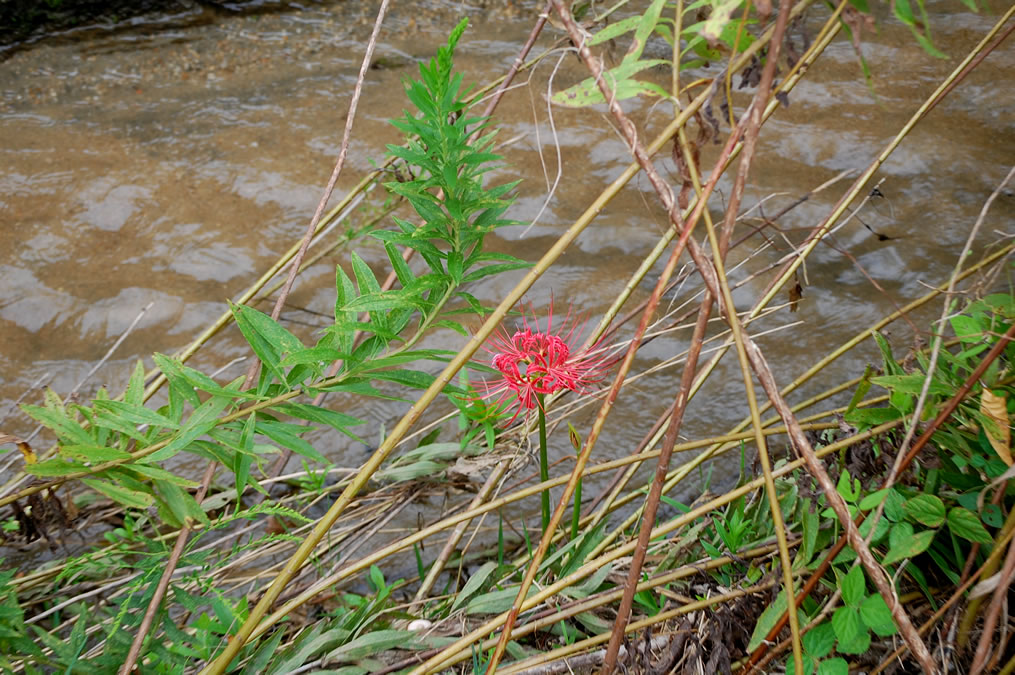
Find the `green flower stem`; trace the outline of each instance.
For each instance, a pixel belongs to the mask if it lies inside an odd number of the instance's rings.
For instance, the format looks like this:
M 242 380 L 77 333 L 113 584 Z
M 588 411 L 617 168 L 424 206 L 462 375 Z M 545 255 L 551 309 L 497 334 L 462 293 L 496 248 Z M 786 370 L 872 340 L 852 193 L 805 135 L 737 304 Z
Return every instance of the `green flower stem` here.
M 545 482 L 549 480 L 548 463 L 546 422 L 545 413 L 545 402 L 543 394 L 537 394 L 538 410 L 539 440 L 540 482 Z M 548 488 L 541 493 L 542 517 L 542 525 L 544 532 L 549 525 L 550 517 L 550 494 Z
M 578 538 L 579 532 L 579 526 L 582 496 L 582 478 L 579 478 L 576 483 L 573 500 L 571 531 L 571 540 L 573 541 Z

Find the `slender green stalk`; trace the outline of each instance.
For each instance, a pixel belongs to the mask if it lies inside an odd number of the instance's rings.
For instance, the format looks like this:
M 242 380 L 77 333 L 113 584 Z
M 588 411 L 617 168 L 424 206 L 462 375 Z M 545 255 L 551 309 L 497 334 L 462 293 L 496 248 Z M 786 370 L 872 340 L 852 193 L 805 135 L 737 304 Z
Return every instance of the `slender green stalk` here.
M 581 517 L 582 485 L 582 479 L 579 478 L 576 485 L 572 510 L 571 537 L 572 541 L 578 538 L 579 532 L 579 525 Z
M 545 398 L 543 394 L 537 394 L 538 407 L 539 444 L 540 481 L 545 482 L 549 480 L 545 408 Z M 541 494 L 541 503 L 542 527 L 544 531 L 547 529 L 550 519 L 550 496 L 549 489 L 545 489 Z

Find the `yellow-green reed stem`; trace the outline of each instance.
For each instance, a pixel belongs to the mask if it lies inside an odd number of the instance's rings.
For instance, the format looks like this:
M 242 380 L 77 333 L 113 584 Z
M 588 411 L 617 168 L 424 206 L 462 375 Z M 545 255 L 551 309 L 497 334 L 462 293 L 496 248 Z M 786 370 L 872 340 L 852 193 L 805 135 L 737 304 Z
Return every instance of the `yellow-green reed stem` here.
M 296 596 L 281 605 L 252 632 L 251 639 L 259 638 L 281 619 L 309 601 L 322 591 L 402 551 L 411 549 L 412 545 L 460 523 L 503 508 L 508 505 L 531 497 L 543 489 L 561 486 L 569 480 L 568 476 L 558 476 L 548 484 L 534 485 L 447 518 L 356 560 L 317 581 Z M 817 451 L 819 456 L 824 456 L 844 446 L 859 443 L 895 428 L 901 422 L 897 420 L 837 442 Z M 658 457 L 658 450 L 642 455 L 625 457 L 584 468 L 585 474 L 592 475 L 612 471 L 621 466 Z M 709 508 L 719 508 L 763 484 L 758 480 L 748 484 L 748 488 L 741 492 L 737 489 L 710 502 Z M 721 439 L 711 438 L 674 446 L 675 452 L 705 447 Z M 802 466 L 802 459 L 774 470 L 775 477 L 781 477 Z M 595 561 L 595 555 L 587 556 L 588 573 L 612 561 L 613 557 Z M 725 440 L 749 439 L 753 433 L 743 433 Z M 785 427 L 765 431 L 772 434 L 786 434 Z M 673 529 L 653 531 L 653 537 L 663 536 Z M 675 524 L 674 529 L 693 521 L 693 517 Z M 571 577 L 574 584 L 586 575 Z M 620 546 L 621 556 L 631 551 Z M 817 425 L 809 430 L 822 430 Z M 516 561 L 513 565 L 523 564 Z M 597 563 L 589 567 L 590 562 Z
M 539 443 L 540 481 L 545 483 L 549 480 L 546 425 L 545 408 L 545 398 L 543 394 L 537 394 L 538 421 L 539 433 Z M 549 525 L 550 519 L 550 494 L 548 488 L 542 491 L 541 496 L 542 529 L 545 531 Z

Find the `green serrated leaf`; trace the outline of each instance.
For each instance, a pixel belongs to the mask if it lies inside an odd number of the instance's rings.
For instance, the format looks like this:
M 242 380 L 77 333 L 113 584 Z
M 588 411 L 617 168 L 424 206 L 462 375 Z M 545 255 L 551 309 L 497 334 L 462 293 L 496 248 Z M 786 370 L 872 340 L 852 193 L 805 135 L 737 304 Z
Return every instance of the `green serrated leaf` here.
M 890 422 L 896 421 L 902 417 L 902 413 L 894 408 L 858 408 L 849 413 L 844 415 L 845 421 L 862 429 L 866 429 Z
M 849 671 L 849 666 L 847 661 L 840 657 L 833 657 L 833 658 L 821 661 L 818 665 L 817 675 L 848 675 Z
M 868 511 L 874 508 L 883 502 L 891 490 L 890 488 L 883 488 L 885 489 L 878 490 L 867 495 L 860 501 L 859 508 L 864 511 Z
M 346 414 L 319 406 L 295 403 L 284 403 L 277 406 L 279 411 L 296 418 L 326 425 L 356 438 L 356 436 L 347 431 L 347 427 L 362 425 L 365 421 Z
M 426 372 L 404 369 L 406 370 L 394 370 L 369 372 L 368 375 L 371 379 L 387 381 L 393 382 L 417 389 L 427 389 L 433 382 L 435 377 Z M 463 393 L 456 387 L 450 384 L 445 387 L 445 392 Z
M 838 641 L 838 650 L 843 653 L 851 654 L 862 653 L 869 647 L 870 638 L 868 630 L 861 622 L 858 607 L 840 607 L 834 612 L 831 623 Z
M 586 44 L 590 47 L 609 41 L 634 30 L 638 27 L 641 17 L 640 15 L 634 15 L 621 20 L 615 23 L 608 25 L 591 37 Z
M 854 565 L 842 579 L 840 587 L 841 588 L 843 601 L 847 606 L 858 606 L 865 596 L 866 592 L 866 583 L 864 574 L 862 568 L 858 565 Z
M 307 364 L 316 364 L 332 362 L 346 359 L 348 354 L 332 348 L 321 346 L 317 346 L 292 353 L 285 357 L 280 363 L 283 368 L 296 365 Z
M 354 250 L 350 256 L 354 274 L 361 294 L 372 293 L 381 293 L 381 287 L 370 267 Z
M 802 645 L 805 651 L 812 657 L 816 659 L 821 659 L 828 655 L 831 651 L 835 644 L 836 636 L 833 627 L 830 622 L 825 621 L 809 631 L 802 637 Z
M 449 251 L 447 258 L 447 271 L 455 284 L 460 284 L 462 281 L 464 259 L 460 251 Z M 455 168 L 453 171 L 457 171 Z
M 993 538 L 984 527 L 976 514 L 969 510 L 961 507 L 954 507 L 948 511 L 947 520 L 948 526 L 952 533 L 960 537 L 976 543 L 993 543 Z
M 950 322 L 953 330 L 957 338 L 961 341 L 967 343 L 978 343 L 984 340 L 985 330 L 975 318 L 962 314 L 951 317 Z
M 669 64 L 667 60 L 651 59 L 639 61 L 626 62 L 603 73 L 603 77 L 617 100 L 624 100 L 645 92 L 646 84 L 633 79 L 634 75 L 649 68 Z M 554 103 L 570 107 L 585 107 L 590 105 L 604 103 L 605 99 L 594 79 L 591 77 L 563 91 L 558 92 L 551 97 Z
M 462 283 L 469 283 L 474 282 L 489 276 L 520 269 L 527 269 L 532 267 L 532 263 L 522 261 L 518 262 L 507 262 L 488 265 L 472 271 L 465 275 L 462 279 Z
M 905 503 L 905 498 L 895 489 L 891 489 L 886 496 L 884 511 L 884 516 L 893 522 L 898 522 L 906 518 Z
M 341 309 L 344 311 L 357 313 L 362 312 L 383 312 L 398 309 L 411 309 L 418 308 L 423 300 L 413 293 L 408 293 L 401 290 L 388 291 L 373 293 L 366 293 L 355 298 Z
M 931 544 L 935 534 L 934 530 L 928 530 L 915 533 L 912 525 L 907 522 L 901 522 L 894 524 L 889 536 L 889 550 L 881 564 L 888 565 L 903 559 L 911 558 L 924 552 Z
M 905 509 L 908 516 L 914 520 L 929 527 L 938 527 L 944 523 L 946 515 L 946 508 L 942 500 L 935 495 L 927 494 L 920 494 L 905 501 Z
M 384 247 L 389 259 L 399 281 L 403 288 L 408 287 L 415 280 L 415 276 L 411 269 L 402 255 L 395 246 L 389 243 L 385 243 Z
M 322 455 L 308 442 L 299 436 L 289 431 L 284 424 L 267 420 L 258 420 L 256 426 L 257 431 L 279 444 L 301 455 L 321 464 L 328 464 L 326 458 Z M 306 429 L 300 429 L 301 434 Z
M 897 630 L 889 608 L 883 597 L 877 594 L 865 598 L 860 607 L 860 616 L 866 626 L 882 637 L 886 637 L 895 634 Z
M 463 336 L 468 337 L 469 333 L 463 325 L 457 322 L 449 320 L 439 320 L 434 323 L 434 327 L 441 327 L 450 329 Z
M 174 410 L 181 410 L 183 404 L 173 399 L 178 397 L 188 402 L 194 407 L 198 407 L 201 403 L 194 386 L 184 375 L 182 364 L 177 360 L 156 352 L 153 356 L 156 365 L 170 383 L 170 403 Z

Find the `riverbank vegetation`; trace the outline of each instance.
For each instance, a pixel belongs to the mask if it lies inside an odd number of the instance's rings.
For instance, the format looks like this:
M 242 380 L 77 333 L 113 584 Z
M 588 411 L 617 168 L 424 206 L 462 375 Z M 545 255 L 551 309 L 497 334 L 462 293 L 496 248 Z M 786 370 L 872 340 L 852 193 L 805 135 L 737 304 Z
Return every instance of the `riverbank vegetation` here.
M 136 365 L 123 392 L 100 389 L 92 401 L 65 401 L 55 392 L 21 410 L 49 430 L 53 446 L 3 436 L 22 464 L 0 493 L 5 543 L 52 553 L 0 573 L 0 671 L 14 673 L 200 673 L 580 672 L 621 667 L 635 672 L 793 672 L 1012 671 L 1015 653 L 1008 643 L 1007 593 L 1015 567 L 1011 434 L 1015 316 L 1008 242 L 983 247 L 991 207 L 1012 174 L 989 195 L 957 256 L 953 274 L 890 316 L 878 317 L 802 373 L 772 373 L 759 337 L 791 328 L 804 292 L 806 258 L 877 198 L 877 170 L 906 136 L 1009 33 L 1010 9 L 842 194 L 837 205 L 775 263 L 734 274 L 728 252 L 770 246 L 782 214 L 756 219 L 743 202 L 758 136 L 825 48 L 843 33 L 858 46 L 869 17 L 864 1 L 810 9 L 827 15 L 818 33 L 802 34 L 795 22 L 813 3 L 652 2 L 607 23 L 608 10 L 582 2 L 557 16 L 569 39 L 533 60 L 524 48 L 518 66 L 570 49 L 588 67 L 589 77 L 551 95 L 555 105 L 605 110 L 636 159 L 536 261 L 522 260 L 488 246 L 489 233 L 524 224 L 510 219 L 515 183 L 498 181 L 500 137 L 489 116 L 517 72 L 481 87 L 468 84 L 453 66 L 466 21 L 405 85 L 405 100 L 386 159 L 328 212 L 328 191 L 304 238 L 185 350 Z M 643 173 L 670 224 L 601 318 L 557 298 L 544 310 L 522 303 L 526 293 L 633 177 Z M 640 347 L 676 332 L 688 348 L 662 360 L 677 376 L 642 443 L 607 461 L 596 456 L 600 434 L 625 420 L 609 414 L 618 399 L 652 373 L 633 369 Z M 326 329 L 306 337 L 278 319 L 311 242 L 343 254 L 334 276 L 334 310 Z M 680 435 L 685 411 L 724 357 L 740 364 L 746 419 L 725 433 L 689 439 Z M 257 359 L 246 375 L 229 382 L 187 364 L 203 344 L 234 322 Z M 800 393 L 816 374 L 861 344 L 880 356 L 853 379 L 804 399 Z M 656 96 L 673 120 L 651 139 L 625 114 L 621 100 Z M 335 436 L 373 448 L 359 467 L 334 466 L 311 441 Z M 405 414 L 389 429 L 348 413 L 350 401 L 399 401 Z M 935 50 L 920 3 L 895 2 L 895 13 L 931 58 Z M 469 286 L 499 275 L 516 281 L 497 306 L 484 306 Z M 709 466 L 717 459 L 740 468 L 733 484 L 712 485 Z M 389 269 L 378 272 L 356 251 L 369 242 L 384 249 Z M 351 218 L 347 206 L 374 187 L 385 199 Z M 914 330 L 910 345 L 889 340 L 886 329 L 901 320 Z M 645 45 L 661 38 L 673 49 L 671 59 L 649 58 Z M 591 51 L 613 42 L 624 54 L 605 65 Z M 679 177 L 661 175 L 652 156 L 671 155 Z M 193 477 L 180 469 L 182 456 L 199 458 L 204 474 Z M 250 300 L 276 293 L 274 312 L 259 312 Z M 691 80 L 705 62 L 724 64 L 719 75 Z M 714 166 L 703 167 L 702 152 L 713 142 L 720 148 Z M 337 171 L 341 171 L 356 111 L 352 108 Z M 858 77 L 876 77 L 876 66 L 859 58 Z M 734 99 L 734 85 L 753 94 Z

